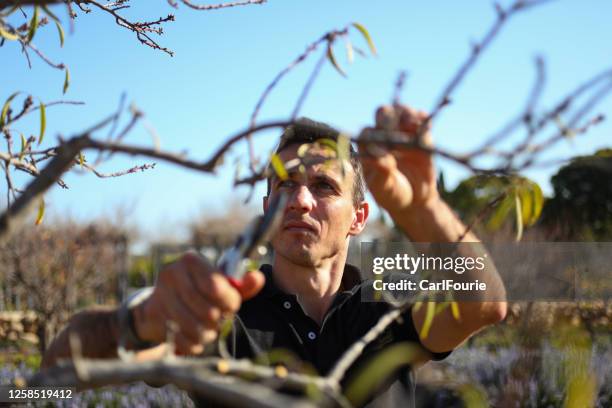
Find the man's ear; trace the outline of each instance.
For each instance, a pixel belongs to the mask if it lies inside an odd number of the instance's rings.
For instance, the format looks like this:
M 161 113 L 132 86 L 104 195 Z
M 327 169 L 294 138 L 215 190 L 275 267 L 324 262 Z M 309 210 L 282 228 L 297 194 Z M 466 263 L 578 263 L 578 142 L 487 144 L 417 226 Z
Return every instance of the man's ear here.
M 356 209 L 354 218 L 349 231 L 349 235 L 357 235 L 362 232 L 365 227 L 367 219 L 369 215 L 369 205 L 366 201 L 362 201 Z
M 268 209 L 269 203 L 269 197 L 264 195 L 262 205 L 263 203 L 263 209 L 264 213 L 266 213 Z

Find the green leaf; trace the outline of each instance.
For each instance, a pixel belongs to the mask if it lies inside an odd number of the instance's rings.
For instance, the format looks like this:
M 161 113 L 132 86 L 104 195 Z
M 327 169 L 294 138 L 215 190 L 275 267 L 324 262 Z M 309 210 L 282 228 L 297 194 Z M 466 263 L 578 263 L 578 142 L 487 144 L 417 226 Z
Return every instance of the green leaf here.
M 436 302 L 429 301 L 427 302 L 426 315 L 424 321 L 419 334 L 420 338 L 423 339 L 427 338 L 433 322 L 434 317 L 436 313 Z
M 372 54 L 373 55 L 377 55 L 377 51 L 376 48 L 368 31 L 364 26 L 359 23 L 354 23 L 352 24 L 362 35 L 366 41 L 368 45 Z
M 16 92 L 9 96 L 9 97 L 5 102 L 2 109 L 0 113 L 0 130 L 5 124 L 7 119 L 8 109 L 9 111 L 11 101 L 21 92 Z
M 18 34 L 14 34 L 7 31 L 6 31 L 2 25 L 0 25 L 0 36 L 8 40 L 13 41 L 17 40 L 20 38 Z
M 65 36 L 63 28 L 61 25 L 61 21 L 50 11 L 46 5 L 41 6 L 44 12 L 55 22 L 58 33 L 60 40 L 60 45 L 62 48 L 64 44 L 64 40 Z
M 514 199 L 508 195 L 506 196 L 497 207 L 487 223 L 487 229 L 494 231 L 500 228 L 506 219 L 510 211 L 514 205 Z
M 544 198 L 542 190 L 537 183 L 533 182 L 532 185 L 533 204 L 532 225 L 540 218 L 542 211 L 544 202 Z
M 332 45 L 331 42 L 328 42 L 327 51 L 327 57 L 330 62 L 334 67 L 342 76 L 346 77 L 346 74 L 338 64 L 336 59 L 333 53 Z
M 38 142 L 39 146 L 42 142 L 44 137 L 46 126 L 46 120 L 45 105 L 41 101 L 40 106 L 40 132 Z
M 529 182 L 526 182 L 518 189 L 517 194 L 520 200 L 521 208 L 522 225 L 527 226 L 531 225 L 531 221 L 533 217 L 533 200 L 531 186 Z
M 516 214 L 516 234 L 517 232 L 516 238 L 517 243 L 521 240 L 523 232 L 523 221 L 521 207 L 521 201 L 518 192 L 515 191 L 514 195 Z
M 45 209 L 45 204 L 44 199 L 41 198 L 39 204 L 38 212 L 37 217 L 35 223 L 35 225 L 40 225 L 42 222 L 44 217 Z
M 56 22 L 55 23 L 57 28 L 60 41 L 60 47 L 63 47 L 64 43 L 64 39 L 65 35 L 64 36 L 64 31 L 60 23 Z
M 34 37 L 35 34 L 38 27 L 38 16 L 39 10 L 38 6 L 35 6 L 34 9 L 33 15 L 30 21 L 30 25 L 27 37 L 27 43 L 31 42 Z
M 82 169 L 84 167 L 85 159 L 85 157 L 82 152 L 79 152 L 79 163 Z
M 274 170 L 277 175 L 281 180 L 285 180 L 288 179 L 288 174 L 283 162 L 278 155 L 276 153 L 271 156 L 271 164 Z
M 225 339 L 231 332 L 233 325 L 233 319 L 229 318 L 225 319 L 223 319 L 220 325 L 219 334 L 220 339 Z
M 420 358 L 423 352 L 415 343 L 401 342 L 385 348 L 363 366 L 356 375 L 347 385 L 345 395 L 350 402 L 352 406 L 362 406 L 365 401 L 370 397 L 389 376 L 399 368 L 408 364 L 414 364 L 417 359 Z
M 452 314 L 455 320 L 460 321 L 461 321 L 461 319 L 459 307 L 457 302 L 456 301 L 452 301 L 450 302 L 451 310 Z
M 297 156 L 301 158 L 305 157 L 308 151 L 312 146 L 312 144 L 310 143 L 302 143 L 298 148 L 297 152 Z
M 23 160 L 24 155 L 25 156 L 27 145 L 27 141 L 23 134 L 20 134 L 21 144 L 21 149 L 19 157 L 19 161 Z
M 339 134 L 337 142 L 337 146 L 338 158 L 342 160 L 349 160 L 350 158 L 350 141 L 349 137 L 345 134 Z
M 70 80 L 70 75 L 69 70 L 66 66 L 65 71 L 65 79 L 63 87 L 63 93 L 64 95 L 67 91 L 69 86 Z

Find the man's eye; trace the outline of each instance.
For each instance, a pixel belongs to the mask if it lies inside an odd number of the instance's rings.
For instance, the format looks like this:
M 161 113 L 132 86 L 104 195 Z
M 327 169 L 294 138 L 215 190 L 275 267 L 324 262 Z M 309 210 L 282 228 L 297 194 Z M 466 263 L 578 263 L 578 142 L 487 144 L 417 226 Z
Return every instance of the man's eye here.
M 295 186 L 295 182 L 290 180 L 283 180 L 279 182 L 278 181 L 277 188 L 291 188 Z
M 334 190 L 334 188 L 331 184 L 327 182 L 321 181 L 322 182 L 317 182 L 315 185 L 316 188 L 322 190 Z

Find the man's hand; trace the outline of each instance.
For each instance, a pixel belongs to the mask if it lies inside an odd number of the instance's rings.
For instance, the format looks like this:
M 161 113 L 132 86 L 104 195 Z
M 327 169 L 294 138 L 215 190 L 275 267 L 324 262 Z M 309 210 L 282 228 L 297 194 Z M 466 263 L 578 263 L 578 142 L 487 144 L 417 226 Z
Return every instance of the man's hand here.
M 167 337 L 167 323 L 173 321 L 178 329 L 175 337 L 176 353 L 189 355 L 202 353 L 206 344 L 217 339 L 220 318 L 236 313 L 240 308 L 242 301 L 252 297 L 261 290 L 265 281 L 263 274 L 258 271 L 247 272 L 244 277 L 239 290 L 231 286 L 227 278 L 199 256 L 189 253 L 176 262 L 168 266 L 161 271 L 154 291 L 148 299 L 134 309 L 134 320 L 137 334 L 142 340 L 158 343 L 164 342 Z
M 389 212 L 392 217 L 400 217 L 407 211 L 428 205 L 439 198 L 436 183 L 436 175 L 431 154 L 420 149 L 393 149 L 377 157 L 367 156 L 362 159 L 366 181 L 371 192 L 378 203 Z M 376 129 L 387 130 L 398 130 L 406 135 L 406 141 L 415 140 L 419 129 L 427 118 L 427 114 L 402 105 L 384 106 L 376 111 Z M 423 135 L 422 141 L 425 146 L 432 146 L 432 140 L 429 128 Z M 367 147 L 363 146 L 360 150 L 367 151 Z

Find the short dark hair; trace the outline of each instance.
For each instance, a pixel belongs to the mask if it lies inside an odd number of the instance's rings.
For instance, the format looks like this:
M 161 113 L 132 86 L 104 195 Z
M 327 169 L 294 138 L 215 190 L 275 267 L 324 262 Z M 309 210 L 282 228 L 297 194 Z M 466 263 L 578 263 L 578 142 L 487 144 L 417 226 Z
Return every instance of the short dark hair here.
M 340 134 L 338 130 L 324 123 L 315 121 L 308 118 L 303 117 L 296 120 L 295 123 L 285 128 L 280 138 L 280 142 L 276 152 L 277 153 L 292 145 L 310 143 L 314 143 L 321 139 L 330 139 L 337 142 Z M 353 203 L 356 207 L 365 199 L 365 185 L 362 167 L 355 150 L 351 144 L 349 144 L 350 162 L 354 172 L 353 189 Z M 271 189 L 270 177 L 268 178 L 267 185 L 267 193 L 269 196 Z

